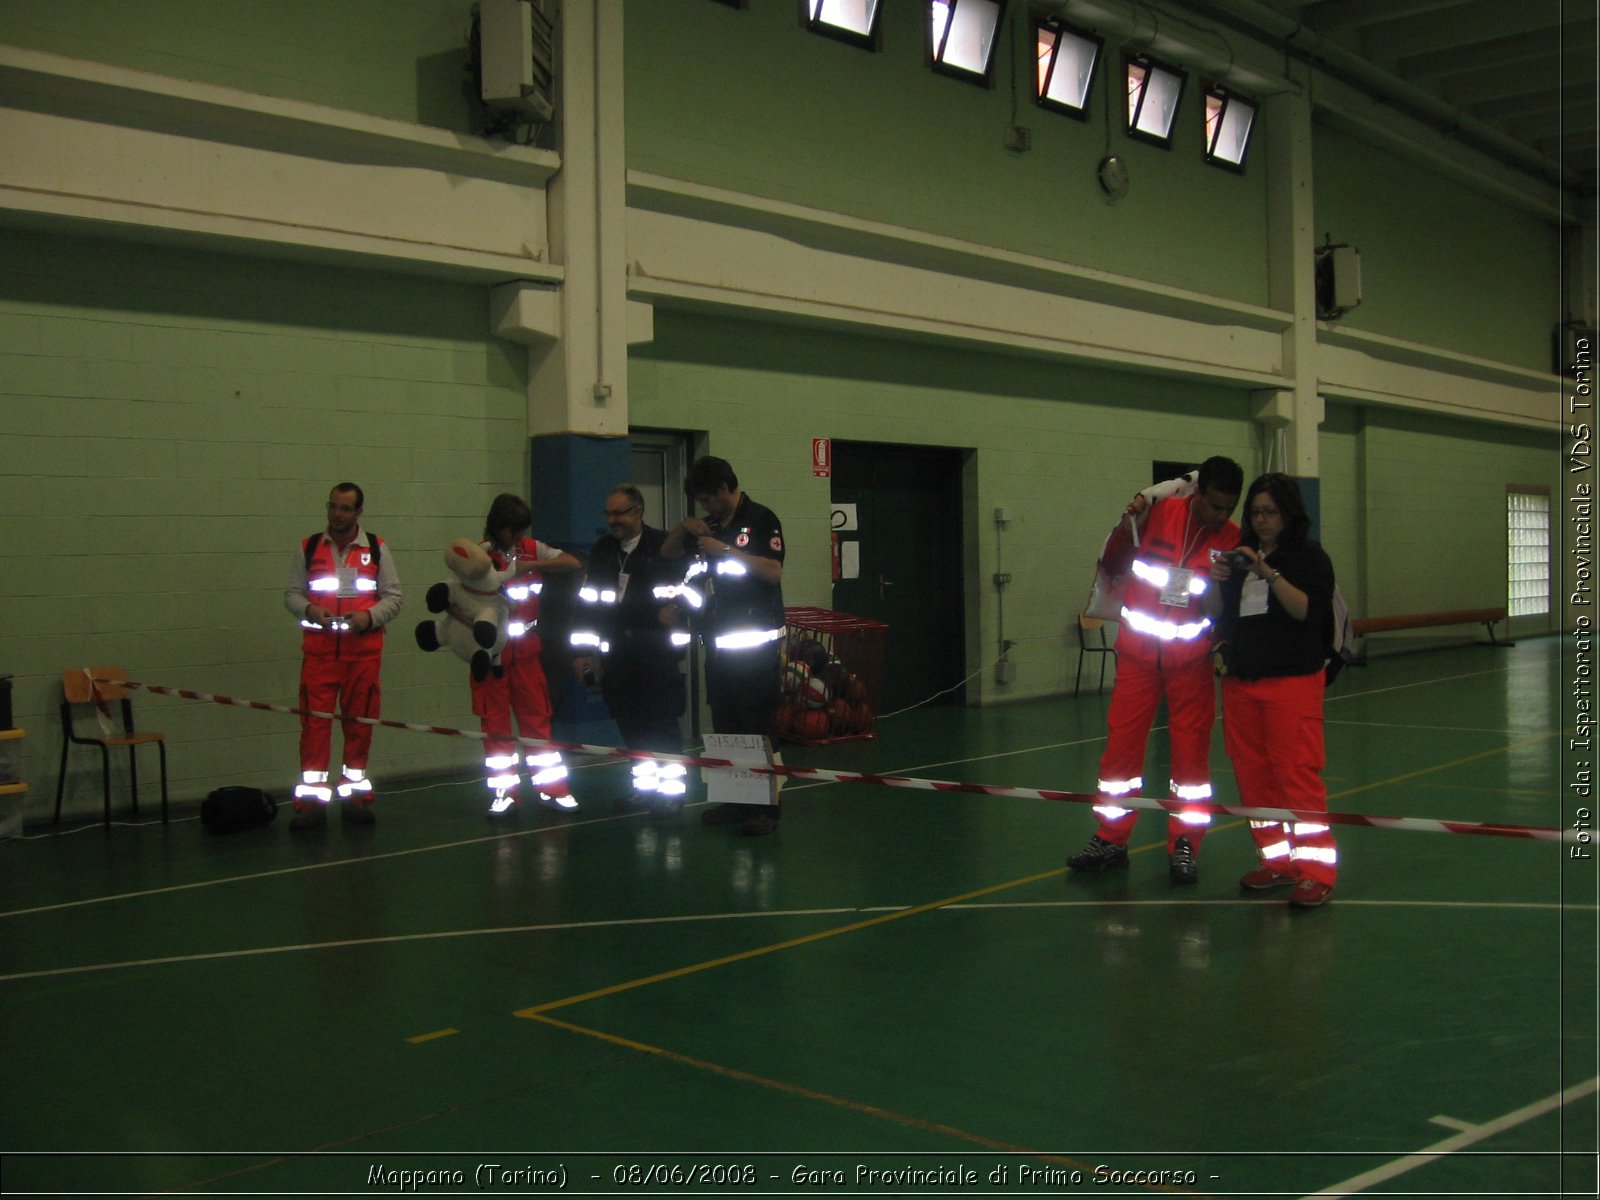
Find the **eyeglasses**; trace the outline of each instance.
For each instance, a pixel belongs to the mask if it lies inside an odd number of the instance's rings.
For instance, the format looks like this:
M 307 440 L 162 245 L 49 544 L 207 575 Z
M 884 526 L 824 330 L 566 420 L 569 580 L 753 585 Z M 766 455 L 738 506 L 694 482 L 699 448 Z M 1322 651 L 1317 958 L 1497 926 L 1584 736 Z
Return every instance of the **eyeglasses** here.
M 1247 510 L 1247 516 L 1253 519 L 1259 517 L 1274 517 L 1280 515 L 1280 511 L 1275 508 L 1256 507 Z
M 330 501 L 326 505 L 327 510 L 331 512 L 348 513 L 354 513 L 360 510 L 358 506 L 354 505 L 338 503 Z
M 623 509 L 617 510 L 607 508 L 604 512 L 604 516 L 608 519 L 621 518 L 639 510 L 641 506 L 637 505 L 631 505 Z

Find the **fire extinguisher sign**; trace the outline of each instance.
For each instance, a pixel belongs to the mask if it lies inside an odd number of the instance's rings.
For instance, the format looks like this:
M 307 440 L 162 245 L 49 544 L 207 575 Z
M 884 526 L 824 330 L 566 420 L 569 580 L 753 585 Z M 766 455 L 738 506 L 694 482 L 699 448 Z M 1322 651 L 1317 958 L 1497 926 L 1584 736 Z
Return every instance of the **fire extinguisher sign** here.
M 826 478 L 831 477 L 831 438 L 813 438 L 813 477 Z

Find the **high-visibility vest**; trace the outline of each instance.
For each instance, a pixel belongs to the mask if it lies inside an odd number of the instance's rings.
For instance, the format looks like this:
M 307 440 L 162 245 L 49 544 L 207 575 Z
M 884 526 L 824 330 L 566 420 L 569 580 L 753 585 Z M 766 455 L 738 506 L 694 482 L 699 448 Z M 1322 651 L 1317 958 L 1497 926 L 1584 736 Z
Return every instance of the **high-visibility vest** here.
M 348 617 L 355 612 L 372 610 L 380 600 L 378 576 L 382 552 L 382 539 L 367 534 L 368 545 L 353 541 L 340 557 L 326 534 L 319 533 L 302 540 L 307 576 L 307 599 L 335 614 L 332 628 L 303 622 L 302 652 L 311 657 L 376 657 L 382 653 L 385 632 L 381 627 L 360 634 L 348 627 Z
M 537 637 L 542 587 L 541 575 L 535 573 L 516 577 L 502 586 L 501 590 L 509 602 L 507 638 L 526 640 Z M 537 560 L 539 544 L 534 538 L 522 538 L 517 548 L 520 558 Z M 482 543 L 496 570 L 505 570 L 509 560 L 496 548 L 488 543 Z
M 1240 528 L 1230 520 L 1214 531 L 1205 529 L 1191 514 L 1191 497 L 1173 497 L 1155 503 L 1141 534 L 1125 590 L 1116 652 L 1139 661 L 1177 668 L 1210 655 L 1214 645 L 1214 627 L 1206 613 L 1205 594 L 1210 587 L 1209 570 L 1213 551 L 1223 552 L 1239 545 Z

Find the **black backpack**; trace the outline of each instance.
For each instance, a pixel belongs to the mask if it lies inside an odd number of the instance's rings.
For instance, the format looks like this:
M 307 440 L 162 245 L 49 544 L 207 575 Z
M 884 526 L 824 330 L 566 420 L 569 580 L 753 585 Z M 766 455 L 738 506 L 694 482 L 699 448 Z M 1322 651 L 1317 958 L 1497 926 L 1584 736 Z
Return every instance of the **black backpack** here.
M 201 822 L 206 831 L 213 834 L 225 834 L 266 826 L 276 817 L 277 805 L 270 795 L 258 788 L 243 786 L 227 786 L 212 791 L 201 804 Z

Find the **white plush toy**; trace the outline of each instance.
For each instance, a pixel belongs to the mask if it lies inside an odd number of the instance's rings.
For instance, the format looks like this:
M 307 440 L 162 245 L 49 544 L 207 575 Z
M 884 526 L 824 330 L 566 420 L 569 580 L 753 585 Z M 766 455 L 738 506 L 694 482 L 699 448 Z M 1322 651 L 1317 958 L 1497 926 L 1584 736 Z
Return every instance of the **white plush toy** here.
M 474 678 L 481 681 L 500 668 L 500 656 L 506 644 L 510 604 L 500 587 L 516 573 L 514 567 L 497 571 L 488 553 L 478 543 L 459 538 L 448 547 L 443 556 L 452 578 L 431 586 L 426 597 L 428 611 L 441 615 L 418 624 L 415 637 L 420 648 L 429 653 L 445 646 L 470 665 Z

